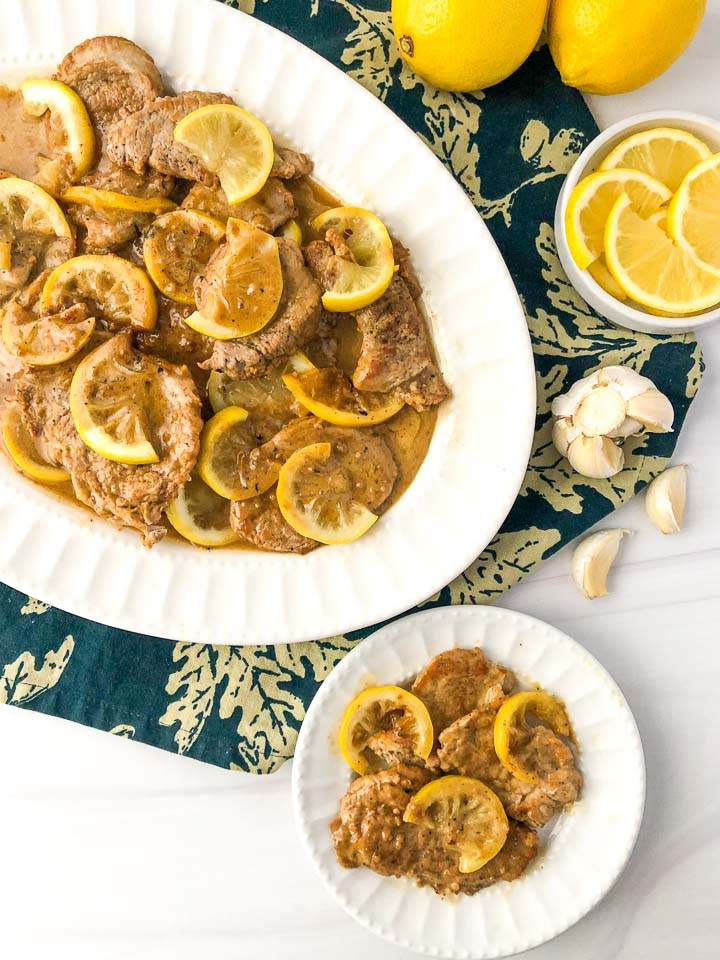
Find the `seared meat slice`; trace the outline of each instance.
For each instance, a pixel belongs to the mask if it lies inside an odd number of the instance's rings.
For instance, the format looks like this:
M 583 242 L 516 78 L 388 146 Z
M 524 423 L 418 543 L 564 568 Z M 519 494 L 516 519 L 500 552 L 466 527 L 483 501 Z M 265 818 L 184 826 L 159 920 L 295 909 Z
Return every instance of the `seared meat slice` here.
M 543 826 L 567 804 L 571 804 L 577 799 L 582 782 L 582 776 L 575 766 L 572 750 L 547 727 L 540 725 L 528 728 L 528 734 L 516 749 L 521 758 L 525 758 L 528 766 L 540 774 L 540 783 L 534 784 L 518 780 L 505 768 L 496 755 L 494 744 L 494 725 L 496 710 L 491 707 L 481 707 L 461 717 L 439 734 L 438 760 L 442 770 L 480 779 L 493 789 L 502 802 L 509 816 L 537 827 Z
M 298 214 L 293 196 L 281 180 L 272 176 L 258 194 L 248 200 L 232 205 L 228 203 L 225 193 L 219 185 L 211 187 L 198 183 L 193 185 L 182 203 L 180 207 L 199 209 L 223 220 L 232 217 L 247 221 L 259 229 L 272 233 Z
M 354 498 L 370 509 L 377 509 L 390 496 L 397 474 L 397 468 L 388 445 L 369 428 L 358 430 L 330 425 L 314 417 L 306 417 L 292 421 L 269 440 L 253 450 L 240 454 L 237 463 L 237 477 L 239 484 L 252 493 L 265 490 L 274 483 L 282 466 L 296 450 L 317 442 L 330 442 L 335 452 L 354 469 Z
M 330 825 L 338 863 L 347 868 L 366 866 L 382 875 L 413 877 L 418 884 L 431 886 L 438 893 L 462 892 L 470 894 L 501 879 L 512 880 L 520 876 L 537 854 L 537 837 L 533 830 L 511 821 L 507 842 L 497 856 L 479 870 L 469 874 L 460 874 L 458 867 L 459 856 L 457 849 L 445 843 L 440 832 L 423 826 L 404 822 L 402 816 L 412 795 L 432 779 L 432 775 L 418 766 L 400 764 L 387 770 L 361 777 L 353 782 L 340 802 L 339 812 Z
M 395 253 L 400 255 L 400 273 L 394 277 L 385 293 L 374 302 L 356 313 L 357 326 L 362 336 L 362 348 L 352 381 L 357 389 L 381 392 L 395 391 L 400 398 L 419 411 L 438 404 L 450 394 L 436 363 L 429 334 L 410 289 L 419 294 L 419 284 L 409 264 L 406 249 L 396 242 Z M 311 270 L 327 290 L 331 288 L 343 261 L 351 258 L 352 254 L 341 236 L 335 230 L 328 230 L 325 240 L 312 241 L 305 249 L 305 256 Z M 403 274 L 410 279 L 410 287 Z
M 302 536 L 289 525 L 283 516 L 278 505 L 274 490 L 269 490 L 264 493 L 244 501 L 235 501 L 231 504 L 230 524 L 235 533 L 243 540 L 261 549 L 276 552 L 304 554 L 320 546 L 318 542 Z
M 87 447 L 76 430 L 70 410 L 68 397 L 71 379 L 81 357 L 76 357 L 64 364 L 27 370 L 19 379 L 16 386 L 16 398 L 21 407 L 23 418 L 32 435 L 44 444 L 51 460 L 69 470 L 77 499 L 89 506 L 100 516 L 140 531 L 144 544 L 151 546 L 166 534 L 161 515 L 189 478 L 197 457 L 202 423 L 199 398 L 188 369 L 136 352 L 130 347 L 130 334 L 120 334 L 113 338 L 117 363 L 142 373 L 153 380 L 152 398 L 154 403 L 148 417 L 153 429 L 153 441 L 160 455 L 158 464 L 132 465 L 116 463 L 97 454 Z
M 232 99 L 224 94 L 198 91 L 189 91 L 173 96 L 159 98 L 130 114 L 119 119 L 109 127 L 107 135 L 107 152 L 112 161 L 122 166 L 127 166 L 142 176 L 148 167 L 160 173 L 212 184 L 216 179 L 185 146 L 175 141 L 173 134 L 176 123 L 189 113 L 205 104 L 232 103 Z
M 424 761 L 416 755 L 410 742 L 402 736 L 402 732 L 393 727 L 380 730 L 368 739 L 367 749 L 377 756 L 388 767 L 399 764 L 424 765 Z M 378 765 L 373 764 L 372 768 Z
M 43 271 L 49 270 L 72 257 L 75 251 L 75 238 L 56 237 L 45 234 L 17 232 L 13 234 L 11 253 L 11 268 L 0 269 L 0 306 L 20 291 Z
M 287 180 L 309 175 L 313 169 L 313 161 L 305 154 L 286 148 L 275 145 L 274 150 L 274 161 L 270 176 Z
M 396 238 L 392 238 L 394 259 L 397 266 L 399 275 L 404 280 L 413 299 L 418 300 L 422 293 L 422 287 L 411 263 L 410 258 L 410 252 L 401 241 Z
M 91 119 L 98 132 L 103 133 L 111 122 L 140 109 L 162 94 L 163 86 L 160 74 L 153 60 L 145 50 L 125 38 L 112 36 L 99 36 L 85 41 L 75 47 L 67 54 L 58 67 L 55 78 L 72 87 L 84 101 Z
M 283 292 L 275 317 L 258 333 L 237 340 L 216 341 L 210 359 L 201 365 L 205 368 L 223 371 L 233 379 L 242 380 L 265 375 L 275 361 L 286 358 L 318 336 L 321 313 L 321 289 L 305 266 L 301 250 L 294 241 L 280 237 L 278 243 L 283 280 Z
M 192 306 L 184 306 L 158 294 L 158 316 L 156 325 L 153 330 L 134 331 L 134 342 L 138 350 L 151 355 L 161 356 L 175 364 L 191 364 L 190 368 L 201 396 L 205 396 L 208 375 L 196 365 L 210 355 L 214 341 L 189 327 L 183 320 L 192 312 Z
M 516 682 L 512 672 L 487 659 L 480 648 L 447 650 L 433 658 L 417 676 L 411 689 L 426 705 L 430 713 L 436 738 L 447 727 L 456 720 L 478 707 L 488 705 L 497 710 Z

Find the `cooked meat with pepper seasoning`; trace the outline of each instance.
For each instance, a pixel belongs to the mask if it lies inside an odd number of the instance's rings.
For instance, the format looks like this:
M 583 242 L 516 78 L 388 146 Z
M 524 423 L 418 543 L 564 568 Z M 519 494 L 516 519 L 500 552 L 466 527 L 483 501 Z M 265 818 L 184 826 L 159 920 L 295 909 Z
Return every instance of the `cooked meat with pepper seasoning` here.
M 232 205 L 228 203 L 226 195 L 219 185 L 213 186 L 197 183 L 192 186 L 180 207 L 201 210 L 225 221 L 230 217 L 245 220 L 257 227 L 270 233 L 274 232 L 298 214 L 292 194 L 279 178 L 271 176 L 258 194 L 248 200 Z

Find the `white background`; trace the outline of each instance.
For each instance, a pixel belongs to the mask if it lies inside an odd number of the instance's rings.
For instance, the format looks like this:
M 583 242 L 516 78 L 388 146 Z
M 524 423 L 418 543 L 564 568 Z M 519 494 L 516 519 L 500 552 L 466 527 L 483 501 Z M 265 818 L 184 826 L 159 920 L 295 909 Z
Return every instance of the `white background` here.
M 294 958 L 298 960 L 397 960 L 411 956 L 356 926 L 327 896 L 304 856 L 294 832 L 289 788 L 290 764 L 271 777 L 242 776 L 35 713 L 6 707 L 0 710 L 0 957 L 102 959 L 121 958 Z M 680 535 L 662 538 L 645 517 L 641 499 L 626 506 L 609 523 L 636 529 L 613 572 L 610 596 L 590 604 L 578 595 L 569 577 L 570 551 L 566 548 L 503 599 L 503 605 L 545 619 L 575 637 L 600 659 L 621 686 L 637 718 L 646 751 L 649 799 L 636 853 L 616 887 L 594 912 L 553 943 L 525 955 L 537 960 L 672 960 L 710 957 L 720 946 L 720 801 L 720 694 L 720 329 L 719 325 L 701 336 L 708 370 L 679 443 L 675 461 L 692 463 L 686 527 Z M 684 109 L 720 117 L 720 0 L 708 0 L 707 19 L 689 50 L 663 77 L 631 95 L 589 99 L 600 126 L 647 109 Z

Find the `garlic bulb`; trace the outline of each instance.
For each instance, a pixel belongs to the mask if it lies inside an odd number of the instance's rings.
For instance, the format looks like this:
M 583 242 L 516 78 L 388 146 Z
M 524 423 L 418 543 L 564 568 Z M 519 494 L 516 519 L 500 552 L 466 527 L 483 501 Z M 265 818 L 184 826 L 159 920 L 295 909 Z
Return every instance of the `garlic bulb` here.
M 624 467 L 624 454 L 616 442 L 646 430 L 650 432 L 670 432 L 675 414 L 669 399 L 655 387 L 652 381 L 629 368 L 621 366 L 610 366 L 599 370 L 573 384 L 568 392 L 555 398 L 552 404 L 552 411 L 555 421 L 553 428 L 553 443 L 560 454 L 566 457 L 577 472 L 592 479 L 606 479 L 618 473 Z
M 595 599 L 607 594 L 607 577 L 611 566 L 617 555 L 622 538 L 632 531 L 622 528 L 603 530 L 592 534 L 581 541 L 573 553 L 572 566 L 572 575 L 577 585 L 587 599 Z
M 687 490 L 687 464 L 682 464 L 667 469 L 652 481 L 648 487 L 645 499 L 646 511 L 649 517 L 662 533 L 667 534 L 679 532 L 682 526 Z

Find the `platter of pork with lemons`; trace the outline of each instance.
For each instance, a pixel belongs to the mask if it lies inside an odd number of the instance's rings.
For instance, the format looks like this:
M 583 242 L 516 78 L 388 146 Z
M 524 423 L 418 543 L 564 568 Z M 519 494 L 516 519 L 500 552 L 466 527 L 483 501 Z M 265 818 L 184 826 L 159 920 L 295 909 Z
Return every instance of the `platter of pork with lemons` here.
M 713 153 L 708 145 L 689 131 L 668 126 L 635 132 L 613 147 L 594 171 L 582 179 L 571 192 L 565 214 L 566 235 L 571 255 L 580 269 L 588 271 L 595 281 L 611 296 L 654 315 L 672 318 L 700 314 L 720 304 L 720 153 Z
M 276 238 L 242 220 L 230 218 L 227 224 L 201 211 L 179 208 L 167 198 L 141 198 L 73 183 L 87 172 L 95 152 L 94 131 L 82 100 L 66 85 L 53 79 L 28 80 L 22 87 L 26 111 L 37 116 L 49 111 L 62 129 L 70 183 L 55 197 L 37 183 L 16 177 L 0 179 L 0 220 L 21 214 L 24 227 L 70 241 L 73 235 L 63 208 L 74 203 L 151 215 L 143 245 L 144 268 L 116 254 L 85 254 L 64 260 L 49 273 L 31 310 L 18 299 L 4 311 L 1 336 L 8 352 L 30 366 L 62 364 L 86 349 L 96 331 L 96 318 L 72 309 L 76 303 L 90 303 L 109 329 L 153 330 L 157 321 L 156 289 L 174 302 L 199 308 L 184 321 L 196 331 L 213 339 L 234 339 L 258 332 L 273 318 L 282 297 L 283 281 Z M 300 449 L 277 471 L 269 471 L 262 489 L 242 490 L 232 478 L 239 451 L 255 445 L 247 425 L 248 407 L 314 414 L 327 422 L 346 427 L 368 427 L 390 419 L 402 406 L 393 396 L 356 391 L 350 379 L 334 370 L 318 368 L 300 351 L 274 376 L 236 383 L 213 371 L 207 388 L 214 415 L 204 425 L 196 473 L 166 513 L 176 531 L 198 546 L 217 547 L 237 540 L 229 522 L 230 502 L 263 492 L 277 482 L 278 502 L 286 521 L 300 534 L 325 544 L 350 542 L 369 530 L 378 516 L 351 498 L 352 483 L 327 483 L 330 474 L 347 472 L 325 443 Z M 150 464 L 159 460 L 145 426 L 146 416 L 133 376 L 105 360 L 102 344 L 84 355 L 74 374 L 70 391 L 70 408 L 76 428 L 85 443 L 98 454 L 121 464 Z M 200 107 L 179 121 L 173 135 L 217 175 L 231 205 L 259 193 L 270 175 L 274 157 L 272 136 L 260 120 L 237 105 L 219 104 Z M 353 254 L 322 298 L 326 310 L 342 313 L 360 309 L 383 295 L 395 271 L 392 243 L 385 225 L 371 212 L 357 207 L 337 207 L 321 213 L 309 226 L 319 236 L 332 227 L 345 235 Z M 68 472 L 48 461 L 14 411 L 3 422 L 3 439 L 8 453 L 22 472 L 43 483 L 68 482 Z M 230 234 L 234 242 L 221 295 L 197 301 L 192 283 Z M 0 268 L 10 267 L 13 244 L 0 238 Z M 282 231 L 300 243 L 303 239 L 300 226 L 293 220 Z

